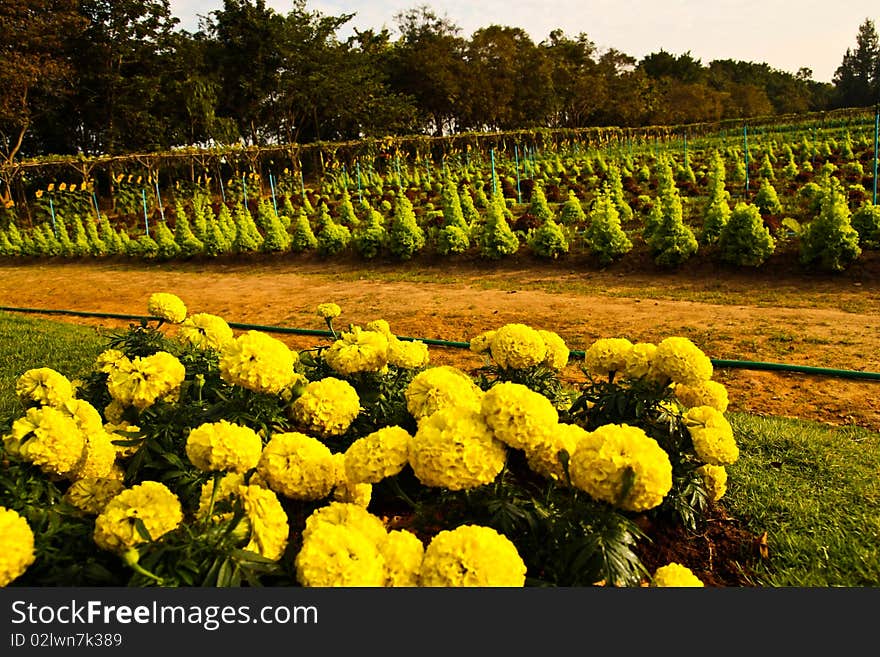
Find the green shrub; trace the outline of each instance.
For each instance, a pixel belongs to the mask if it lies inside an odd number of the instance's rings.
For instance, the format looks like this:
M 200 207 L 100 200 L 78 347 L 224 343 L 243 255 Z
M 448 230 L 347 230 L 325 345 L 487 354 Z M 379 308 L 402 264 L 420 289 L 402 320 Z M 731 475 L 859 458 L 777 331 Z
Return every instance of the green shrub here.
M 101 257 L 107 255 L 107 248 L 99 234 L 99 224 L 89 218 L 86 220 L 85 225 L 87 240 L 89 244 L 89 254 L 95 257 Z
M 816 265 L 821 269 L 827 271 L 843 271 L 862 254 L 859 245 L 859 234 L 851 224 L 851 215 L 839 181 L 834 178 L 826 178 L 822 186 L 822 194 L 819 214 L 804 228 L 801 238 L 800 260 L 804 265 Z
M 106 214 L 102 214 L 99 227 L 100 236 L 105 246 L 107 255 L 116 255 L 124 253 L 122 241 L 117 231 L 112 227 Z
M 351 200 L 348 190 L 343 191 L 341 200 L 338 206 L 338 222 L 353 231 L 360 223 L 360 219 L 358 218 Z
M 529 247 L 533 252 L 542 257 L 555 259 L 569 251 L 569 243 L 561 226 L 555 222 L 552 218 L 549 218 L 537 228 L 529 232 L 527 239 L 527 243 Z
M 612 200 L 617 210 L 621 222 L 627 222 L 631 220 L 633 216 L 633 212 L 631 207 L 625 199 L 620 169 L 616 164 L 612 164 L 608 168 L 607 180 L 609 185 L 608 189 Z
M 762 178 L 759 189 L 755 196 L 754 204 L 762 215 L 767 214 L 777 215 L 783 213 L 783 208 L 779 200 L 776 190 L 768 178 Z
M 170 260 L 176 257 L 180 254 L 180 248 L 175 241 L 174 235 L 165 221 L 158 221 L 155 226 L 155 234 L 154 239 L 158 247 L 156 257 L 161 260 Z
M 709 181 L 708 203 L 704 212 L 703 223 L 699 238 L 699 244 L 708 245 L 716 242 L 730 215 L 730 193 L 726 190 L 725 183 L 726 172 L 724 159 L 719 151 L 714 151 L 710 158 L 709 171 L 708 175 Z
M 527 212 L 533 216 L 537 220 L 542 223 L 553 219 L 554 215 L 548 204 L 545 194 L 540 184 L 536 182 L 531 193 L 529 206 Z
M 558 219 L 563 226 L 580 227 L 584 225 L 586 220 L 586 214 L 580 201 L 573 190 L 569 190 L 567 199 L 561 208 Z
M 692 231 L 683 221 L 683 211 L 681 199 L 672 177 L 671 167 L 668 160 L 663 160 L 658 167 L 658 197 L 649 214 L 643 234 L 655 264 L 665 267 L 672 267 L 680 265 L 696 253 L 698 249 L 698 243 Z
M 243 205 L 242 201 L 238 201 L 233 212 L 233 217 L 236 229 L 236 237 L 232 248 L 239 253 L 255 252 L 260 250 L 263 239 L 258 230 L 250 211 Z
M 351 233 L 348 228 L 331 220 L 316 236 L 318 253 L 323 256 L 331 256 L 339 253 L 345 250 L 351 242 Z
M 758 266 L 764 263 L 773 252 L 775 248 L 775 242 L 764 222 L 756 205 L 740 202 L 735 207 L 721 233 L 718 241 L 721 259 L 726 262 L 740 266 Z
M 480 252 L 483 257 L 491 259 L 499 259 L 505 256 L 515 254 L 519 249 L 519 239 L 509 226 L 497 196 L 487 207 L 485 222 L 480 235 Z
M 861 205 L 851 216 L 851 225 L 857 232 L 859 236 L 859 244 L 864 248 L 875 249 L 880 248 L 880 206 L 876 206 L 869 200 Z
M 591 252 L 603 266 L 611 263 L 630 251 L 634 246 L 621 227 L 619 212 L 608 187 L 606 185 L 596 197 L 594 201 L 587 219 L 587 227 L 584 234 L 585 243 Z
M 260 213 L 263 217 L 262 221 L 264 234 L 262 243 L 260 248 L 262 252 L 273 253 L 279 253 L 288 251 L 291 243 L 291 238 L 279 216 L 275 213 L 274 208 L 269 202 L 264 200 L 260 204 Z
M 399 259 L 408 260 L 423 249 L 426 239 L 423 229 L 417 223 L 411 202 L 405 195 L 401 195 L 397 200 L 394 213 L 388 231 L 388 246 L 391 253 Z
M 388 237 L 383 215 L 378 211 L 370 208 L 366 219 L 361 224 L 354 237 L 354 243 L 355 249 L 361 257 L 368 259 L 379 257 L 387 247 Z
M 189 257 L 201 253 L 204 249 L 204 245 L 202 241 L 196 237 L 191 228 L 183 203 L 177 200 L 175 207 L 176 211 L 174 237 L 182 256 Z
M 301 206 L 297 211 L 292 222 L 292 233 L 290 246 L 290 250 L 296 253 L 317 249 L 318 243 L 317 239 L 313 231 L 305 208 Z

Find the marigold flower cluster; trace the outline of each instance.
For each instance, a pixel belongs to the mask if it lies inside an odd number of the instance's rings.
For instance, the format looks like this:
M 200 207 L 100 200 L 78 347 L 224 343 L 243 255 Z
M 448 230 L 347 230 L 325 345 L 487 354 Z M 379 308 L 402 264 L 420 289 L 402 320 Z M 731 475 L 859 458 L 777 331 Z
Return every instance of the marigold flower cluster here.
M 175 356 L 162 350 L 149 356 L 136 358 L 131 361 L 129 366 L 115 369 L 109 373 L 107 381 L 108 391 L 113 399 L 126 407 L 133 406 L 141 411 L 161 399 L 170 399 L 177 395 L 186 374 L 185 368 Z
M 331 494 L 331 499 L 335 501 L 355 504 L 364 508 L 368 507 L 372 498 L 372 483 L 356 481 L 348 476 L 345 466 L 345 452 L 333 453 L 336 483 Z
M 0 587 L 4 587 L 22 575 L 35 560 L 34 543 L 34 534 L 26 519 L 13 510 L 0 506 Z
M 174 294 L 157 292 L 150 295 L 147 310 L 150 315 L 175 324 L 183 322 L 187 315 L 187 308 L 181 299 Z
M 222 419 L 217 422 L 203 424 L 191 430 L 187 438 L 185 448 L 187 456 L 194 466 L 204 471 L 226 471 L 242 473 L 257 466 L 262 450 L 262 441 L 255 431 L 248 427 L 234 424 Z
M 68 378 L 53 369 L 43 367 L 26 370 L 16 381 L 15 390 L 18 397 L 24 402 L 32 402 L 42 405 L 57 406 L 72 398 L 74 394 L 73 387 Z
M 99 515 L 109 502 L 124 489 L 124 484 L 120 479 L 105 477 L 101 478 L 82 478 L 75 481 L 71 484 L 65 493 L 64 498 L 71 504 L 85 513 L 92 515 Z
M 480 412 L 454 406 L 439 410 L 422 420 L 415 435 L 410 443 L 409 464 L 419 481 L 428 487 L 442 487 L 452 490 L 464 490 L 492 482 L 502 470 L 506 462 L 506 445 L 498 440 Z
M 730 423 L 723 414 L 710 406 L 699 406 L 688 410 L 683 418 L 690 434 L 696 455 L 702 462 L 712 465 L 729 465 L 737 462 L 739 451 Z
M 634 346 L 632 342 L 624 338 L 600 338 L 592 343 L 584 355 L 584 367 L 590 374 L 598 376 L 609 376 L 615 373 L 625 371 L 630 354 Z
M 493 432 L 496 438 L 515 449 L 524 449 L 540 439 L 543 434 L 558 422 L 558 412 L 548 398 L 522 384 L 510 382 L 495 383 L 485 394 L 481 406 L 481 411 L 486 423 Z
M 319 500 L 329 495 L 337 481 L 333 456 L 329 448 L 316 438 L 298 432 L 274 433 L 264 448 L 257 466 L 257 472 L 272 490 L 291 499 L 304 500 Z
M 468 409 L 479 411 L 482 403 L 483 392 L 464 371 L 451 366 L 436 366 L 419 373 L 411 381 L 404 393 L 409 413 L 418 421 L 442 409 L 452 407 Z
M 137 525 L 139 520 L 153 541 L 176 529 L 183 520 L 182 508 L 179 499 L 164 484 L 154 481 L 145 481 L 139 484 L 124 490 L 108 502 L 96 519 L 93 537 L 96 544 L 102 549 L 120 553 L 147 541 L 138 529 Z
M 316 309 L 318 316 L 325 319 L 333 319 L 337 317 L 341 314 L 341 307 L 335 303 L 328 302 L 319 304 Z
M 427 366 L 430 361 L 428 347 L 424 342 L 418 341 L 408 341 L 400 340 L 396 338 L 389 341 L 388 356 L 388 364 L 404 369 L 420 369 Z
M 651 586 L 656 587 L 704 587 L 704 583 L 688 568 L 676 562 L 672 562 L 664 566 L 657 568 L 654 574 L 651 582 Z
M 233 331 L 223 318 L 209 313 L 198 313 L 189 316 L 183 321 L 178 330 L 178 336 L 185 342 L 199 349 L 205 350 L 209 349 L 220 351 L 223 347 L 234 339 Z
M 716 502 L 726 494 L 728 474 L 724 466 L 705 464 L 696 470 L 702 477 L 704 486 L 708 494 L 711 501 Z
M 284 553 L 288 543 L 290 530 L 287 516 L 276 494 L 271 490 L 255 485 L 242 486 L 238 487 L 238 494 L 242 502 L 249 531 L 249 540 L 244 549 L 255 552 L 268 559 L 275 561 L 280 560 Z
M 622 424 L 608 424 L 600 427 L 584 436 L 578 441 L 570 462 L 570 473 L 572 484 L 594 497 L 627 511 L 644 511 L 660 505 L 672 486 L 672 467 L 668 455 L 653 438 L 648 437 L 641 428 Z
M 333 377 L 326 377 L 307 384 L 302 393 L 293 403 L 290 408 L 290 415 L 303 429 L 314 432 L 322 436 L 330 436 L 339 435 L 345 432 L 358 415 L 361 409 L 359 396 L 353 386 L 344 380 Z
M 688 408 L 703 406 L 709 406 L 722 413 L 726 412 L 729 404 L 728 392 L 724 385 L 716 381 L 706 380 L 695 385 L 679 384 L 675 385 L 674 392 L 676 399 L 684 406 Z
M 419 574 L 420 585 L 427 587 L 521 587 L 525 584 L 526 566 L 513 543 L 509 539 L 492 528 L 475 525 L 463 525 L 451 530 L 441 531 L 432 539 L 425 550 Z
M 355 325 L 350 331 L 342 332 L 341 338 L 337 340 L 323 353 L 323 357 L 328 366 L 336 372 L 345 376 L 369 372 L 378 372 L 388 365 L 388 338 L 380 332 L 365 330 Z
M 560 452 L 564 451 L 570 459 L 578 443 L 588 432 L 576 424 L 558 423 L 537 435 L 524 449 L 529 467 L 535 472 L 556 482 L 564 482 L 565 478 L 562 463 L 559 456 Z
M 64 411 L 48 406 L 29 408 L 24 416 L 15 420 L 11 428 L 11 432 L 3 437 L 4 446 L 7 452 L 33 464 L 47 474 L 64 477 L 72 472 L 82 459 L 86 448 L 86 439 L 74 418 Z
M 713 372 L 712 360 L 688 338 L 680 337 L 669 337 L 659 342 L 655 356 L 655 367 L 657 371 L 676 384 L 684 384 L 694 386 L 711 379 Z
M 496 330 L 491 340 L 489 349 L 492 360 L 502 369 L 524 369 L 541 365 L 547 357 L 547 347 L 544 340 L 538 331 L 524 324 L 516 323 L 509 323 Z
M 406 430 L 398 426 L 390 426 L 381 428 L 353 442 L 344 452 L 344 466 L 346 478 L 352 482 L 365 483 L 377 483 L 383 479 L 400 473 L 408 462 L 409 450 L 412 437 Z
M 260 331 L 250 330 L 224 345 L 220 353 L 219 365 L 221 376 L 225 382 L 260 393 L 277 394 L 295 382 L 297 378 L 294 368 L 299 356 L 290 350 L 284 343 Z

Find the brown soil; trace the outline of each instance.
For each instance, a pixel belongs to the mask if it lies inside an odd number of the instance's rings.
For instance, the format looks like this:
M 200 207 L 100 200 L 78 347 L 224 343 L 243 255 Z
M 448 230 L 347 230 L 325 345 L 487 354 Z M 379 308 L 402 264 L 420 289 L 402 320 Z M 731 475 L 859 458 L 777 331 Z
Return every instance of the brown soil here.
M 880 372 L 880 255 L 866 252 L 855 266 L 838 275 L 819 275 L 803 271 L 789 258 L 774 258 L 757 271 L 728 270 L 699 259 L 674 272 L 660 271 L 638 256 L 604 270 L 587 261 L 544 262 L 526 255 L 499 262 L 424 259 L 408 263 L 365 263 L 355 260 L 326 262 L 304 256 L 168 264 L 117 262 L 8 261 L 0 264 L 0 305 L 142 315 L 151 292 L 166 291 L 179 295 L 192 312 L 213 312 L 232 322 L 325 330 L 314 309 L 319 302 L 334 301 L 344 309 L 336 328 L 384 317 L 398 335 L 464 342 L 483 331 L 514 321 L 558 332 L 572 349 L 583 350 L 598 337 L 626 337 L 634 341 L 658 341 L 673 334 L 689 337 L 712 358 L 783 363 L 870 372 Z M 738 369 L 718 369 L 714 377 L 728 387 L 732 410 L 809 419 L 835 425 L 852 424 L 880 430 L 880 381 Z M 703 531 L 693 534 L 674 527 L 645 527 L 652 542 L 641 558 L 651 570 L 672 560 L 684 563 L 710 586 L 749 586 L 748 567 L 763 552 L 760 540 L 718 509 Z M 473 370 L 483 364 L 477 356 L 464 349 L 431 347 L 431 360 Z M 119 328 L 128 321 L 51 316 L 57 320 Z M 278 335 L 297 350 L 316 345 L 322 337 Z M 571 381 L 583 380 L 575 360 L 564 373 Z

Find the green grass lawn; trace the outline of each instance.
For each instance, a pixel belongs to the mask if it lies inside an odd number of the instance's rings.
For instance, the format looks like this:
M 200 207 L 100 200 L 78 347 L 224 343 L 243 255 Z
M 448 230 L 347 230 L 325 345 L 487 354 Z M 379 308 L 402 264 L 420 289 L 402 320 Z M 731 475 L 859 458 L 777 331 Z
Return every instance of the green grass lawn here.
M 769 558 L 758 565 L 755 583 L 762 586 L 849 587 L 880 586 L 880 433 L 853 427 L 835 428 L 810 422 L 730 413 L 730 419 L 740 447 L 740 460 L 729 468 L 728 492 L 723 501 L 730 514 L 742 521 L 756 534 L 768 532 Z M 0 313 L 0 426 L 22 411 L 14 393 L 15 378 L 31 367 L 52 367 L 72 379 L 90 372 L 96 356 L 106 347 L 106 338 L 93 329 L 10 314 Z

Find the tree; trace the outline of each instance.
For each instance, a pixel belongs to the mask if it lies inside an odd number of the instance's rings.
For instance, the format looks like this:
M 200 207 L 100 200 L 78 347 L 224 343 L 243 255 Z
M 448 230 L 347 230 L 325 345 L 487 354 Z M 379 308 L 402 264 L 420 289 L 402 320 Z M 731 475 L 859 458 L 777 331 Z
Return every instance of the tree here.
M 836 103 L 842 107 L 857 107 L 868 106 L 880 101 L 880 45 L 873 21 L 868 18 L 858 28 L 855 50 L 847 49 L 842 62 L 836 71 L 833 80 L 836 90 Z
M 76 11 L 76 0 L 5 0 L 0 5 L 0 157 L 5 164 L 12 164 L 25 142 L 25 137 L 37 118 L 50 110 L 60 95 L 70 91 L 73 85 L 73 70 L 67 58 L 71 39 L 83 29 L 85 24 Z M 4 200 L 8 200 L 10 192 L 8 188 L 2 191 Z

